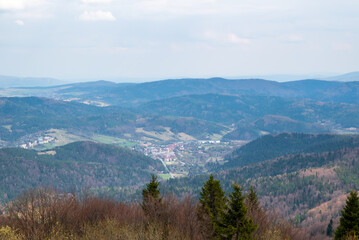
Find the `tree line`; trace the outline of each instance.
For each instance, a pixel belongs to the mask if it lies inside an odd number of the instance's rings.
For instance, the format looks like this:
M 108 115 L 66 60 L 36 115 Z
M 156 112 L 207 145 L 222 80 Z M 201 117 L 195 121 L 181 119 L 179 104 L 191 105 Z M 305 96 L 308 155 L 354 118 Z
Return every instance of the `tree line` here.
M 261 206 L 255 190 L 252 186 L 246 191 L 237 184 L 233 184 L 233 191 L 227 195 L 222 189 L 220 182 L 211 175 L 202 187 L 200 196 L 198 200 L 188 196 L 180 198 L 169 195 L 162 195 L 160 189 L 160 183 L 155 175 L 152 175 L 152 179 L 142 191 L 142 201 L 128 203 L 115 201 L 111 199 L 100 198 L 85 194 L 79 196 L 75 193 L 64 193 L 48 188 L 40 188 L 29 190 L 10 203 L 0 216 L 0 239 L 9 240 L 43 240 L 63 240 L 67 239 L 82 240 L 102 239 L 107 240 L 133 239 L 144 240 L 253 240 L 289 240 L 315 239 L 302 230 L 283 220 Z M 359 231 L 359 200 L 357 193 L 353 191 L 348 197 L 346 205 L 343 210 L 339 226 L 336 231 L 329 229 L 329 234 L 334 234 L 336 240 L 349 239 L 358 239 Z

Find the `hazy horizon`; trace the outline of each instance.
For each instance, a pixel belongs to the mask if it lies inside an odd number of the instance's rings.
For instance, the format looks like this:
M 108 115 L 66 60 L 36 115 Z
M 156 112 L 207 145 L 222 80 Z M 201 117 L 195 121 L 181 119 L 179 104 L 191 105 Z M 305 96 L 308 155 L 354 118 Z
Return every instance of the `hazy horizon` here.
M 257 0 L 230 1 L 204 0 L 136 0 L 132 1 L 120 0 L 53 0 L 0 0 L 0 27 L 2 31 L 0 39 L 0 74 L 13 76 L 50 77 L 58 79 L 122 79 L 130 77 L 134 79 L 159 79 L 189 77 L 214 77 L 258 76 L 284 73 L 288 75 L 299 74 L 310 75 L 314 74 L 341 73 L 356 71 L 359 60 L 359 2 L 354 0 L 342 2 L 334 1 L 292 1 L 276 0 L 264 2 Z
M 4 75 L 0 73 L 0 80 L 4 80 L 8 77 L 8 82 L 14 80 L 25 80 L 29 81 L 32 80 L 37 81 L 41 80 L 48 81 L 52 81 L 55 83 L 48 86 L 53 85 L 76 83 L 84 82 L 103 81 L 108 81 L 118 83 L 140 83 L 158 81 L 173 79 L 193 79 L 197 78 L 202 79 L 218 78 L 222 78 L 231 80 L 250 79 L 262 79 L 271 81 L 284 82 L 311 79 L 324 80 L 328 80 L 331 78 L 347 74 L 349 73 L 325 74 L 281 74 L 259 75 L 253 75 L 231 76 L 199 76 L 195 77 L 191 76 L 181 76 L 167 77 L 159 78 L 161 77 L 143 78 L 126 77 L 110 78 L 69 78 L 65 79 L 57 78 L 49 76 L 16 76 Z M 359 73 L 358 71 L 350 73 Z

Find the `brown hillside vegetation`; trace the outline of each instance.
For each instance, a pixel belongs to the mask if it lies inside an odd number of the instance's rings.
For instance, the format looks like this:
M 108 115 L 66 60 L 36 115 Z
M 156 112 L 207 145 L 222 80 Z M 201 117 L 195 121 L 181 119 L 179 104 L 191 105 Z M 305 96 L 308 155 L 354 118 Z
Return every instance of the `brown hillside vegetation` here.
M 307 212 L 305 220 L 301 223 L 301 227 L 306 228 L 310 232 L 314 234 L 319 234 L 325 229 L 326 229 L 331 219 L 335 220 L 334 221 L 334 229 L 339 225 L 340 212 L 345 204 L 346 199 L 348 194 L 341 194 L 340 196 L 334 197 L 330 200 L 312 209 Z
M 198 217 L 198 203 L 193 198 L 187 197 L 180 199 L 173 197 L 164 197 L 162 202 L 155 215 L 145 215 L 139 203 L 128 204 L 89 196 L 80 198 L 73 194 L 60 193 L 51 189 L 34 189 L 23 194 L 10 204 L 7 212 L 1 216 L 0 238 L 6 240 L 24 239 L 29 240 L 38 240 L 45 239 L 54 240 L 71 239 L 78 240 L 101 239 L 105 240 L 128 239 L 159 240 L 185 239 L 202 240 L 207 239 L 202 231 L 201 222 Z M 256 211 L 251 211 L 250 216 L 259 227 L 256 232 L 257 239 L 276 240 L 287 239 L 300 240 L 309 238 L 304 232 L 260 209 Z
M 258 169 L 255 174 L 259 176 L 248 180 L 246 184 L 253 184 L 260 194 L 260 199 L 263 205 L 268 209 L 274 210 L 281 218 L 288 219 L 294 222 L 296 226 L 305 229 L 314 236 L 317 236 L 321 239 L 326 239 L 325 235 L 327 227 L 332 218 L 334 223 L 334 228 L 338 226 L 341 208 L 342 209 L 347 193 L 352 189 L 357 189 L 358 181 L 359 151 L 357 147 L 352 149 L 344 149 L 334 152 L 315 154 L 305 154 L 290 156 L 285 156 L 252 166 L 252 168 Z M 290 163 L 298 160 L 312 161 L 314 163 L 321 161 L 325 164 L 319 167 L 307 167 L 296 169 Z M 285 170 L 280 169 L 279 174 L 265 177 L 259 177 L 266 168 L 269 171 L 273 170 L 280 163 L 287 167 Z M 239 168 L 237 175 L 243 174 Z M 297 171 L 291 171 L 291 168 Z

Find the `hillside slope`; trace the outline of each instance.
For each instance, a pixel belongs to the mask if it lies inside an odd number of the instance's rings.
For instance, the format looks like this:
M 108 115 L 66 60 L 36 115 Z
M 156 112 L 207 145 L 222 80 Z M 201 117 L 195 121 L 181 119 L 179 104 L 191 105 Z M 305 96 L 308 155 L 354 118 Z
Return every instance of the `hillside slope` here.
M 169 139 L 176 139 L 181 132 L 196 138 L 207 138 L 213 134 L 218 134 L 226 128 L 218 124 L 191 118 L 177 118 L 147 114 L 141 114 L 135 113 L 131 110 L 118 107 L 97 107 L 80 103 L 59 101 L 51 99 L 33 97 L 15 98 L 0 98 L 0 141 L 16 141 L 27 135 L 51 129 L 63 129 L 84 135 L 102 134 L 119 137 L 140 139 L 142 138 L 160 140 L 161 134 L 166 133 Z
M 6 200 L 11 199 L 17 195 L 22 191 L 39 186 L 50 186 L 69 191 L 73 190 L 80 191 L 88 188 L 111 187 L 130 187 L 141 186 L 150 179 L 151 173 L 166 173 L 166 170 L 160 161 L 152 159 L 141 154 L 124 148 L 90 142 L 77 142 L 71 144 L 56 148 L 50 151 L 40 152 L 18 148 L 8 148 L 0 149 L 0 196 L 1 200 Z
M 267 135 L 257 139 L 235 150 L 229 155 L 226 158 L 228 162 L 224 164 L 223 168 L 238 167 L 263 161 L 286 155 L 312 153 L 320 153 L 334 151 L 345 148 L 350 148 L 359 147 L 359 135 L 345 135 L 323 134 L 313 134 L 291 133 L 283 133 L 276 135 Z
M 140 112 L 181 117 L 192 117 L 200 119 L 228 125 L 235 124 L 237 129 L 223 138 L 227 140 L 236 139 L 245 139 L 245 132 L 250 132 L 248 139 L 260 136 L 262 132 L 274 133 L 285 132 L 298 132 L 315 133 L 334 132 L 351 128 L 359 128 L 359 123 L 355 120 L 359 118 L 359 106 L 357 105 L 342 103 L 329 103 L 321 102 L 305 99 L 301 99 L 261 96 L 241 96 L 210 94 L 203 95 L 191 95 L 172 98 L 150 102 L 142 105 L 138 108 Z
M 343 197 L 351 190 L 359 190 L 359 147 L 356 138 L 351 138 L 341 142 L 331 140 L 326 142 L 323 137 L 323 141 L 318 141 L 317 150 L 311 149 L 299 142 L 298 149 L 302 145 L 303 152 L 309 153 L 295 153 L 281 156 L 257 163 L 214 173 L 215 178 L 219 179 L 223 188 L 227 192 L 231 191 L 232 183 L 236 182 L 245 189 L 249 189 L 250 184 L 254 186 L 260 196 L 260 200 L 263 206 L 268 209 L 274 210 L 280 215 L 292 221 L 299 227 L 305 227 L 312 233 L 316 235 L 321 236 L 320 239 L 325 239 L 325 236 L 321 235 L 325 230 L 331 218 L 337 223 L 340 216 L 339 210 L 342 209 Z M 197 197 L 200 192 L 204 182 L 208 179 L 208 175 L 200 175 L 188 178 L 174 179 L 167 181 L 162 188 L 164 192 L 173 193 L 181 195 L 190 193 Z M 293 151 L 294 148 L 286 150 L 288 152 Z M 264 153 L 258 152 L 259 157 Z M 256 157 L 255 153 L 252 157 Z

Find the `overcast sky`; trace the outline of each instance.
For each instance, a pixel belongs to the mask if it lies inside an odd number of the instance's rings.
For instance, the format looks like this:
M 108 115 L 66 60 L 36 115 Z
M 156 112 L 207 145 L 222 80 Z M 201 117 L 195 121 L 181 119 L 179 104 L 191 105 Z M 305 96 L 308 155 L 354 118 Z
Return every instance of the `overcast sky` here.
M 149 78 L 154 79 L 186 77 L 210 77 L 214 76 L 231 77 L 247 75 L 341 73 L 359 71 L 359 0 L 166 0 L 0 0 L 0 75 L 43 77 L 52 77 L 62 79 L 76 79 Z

